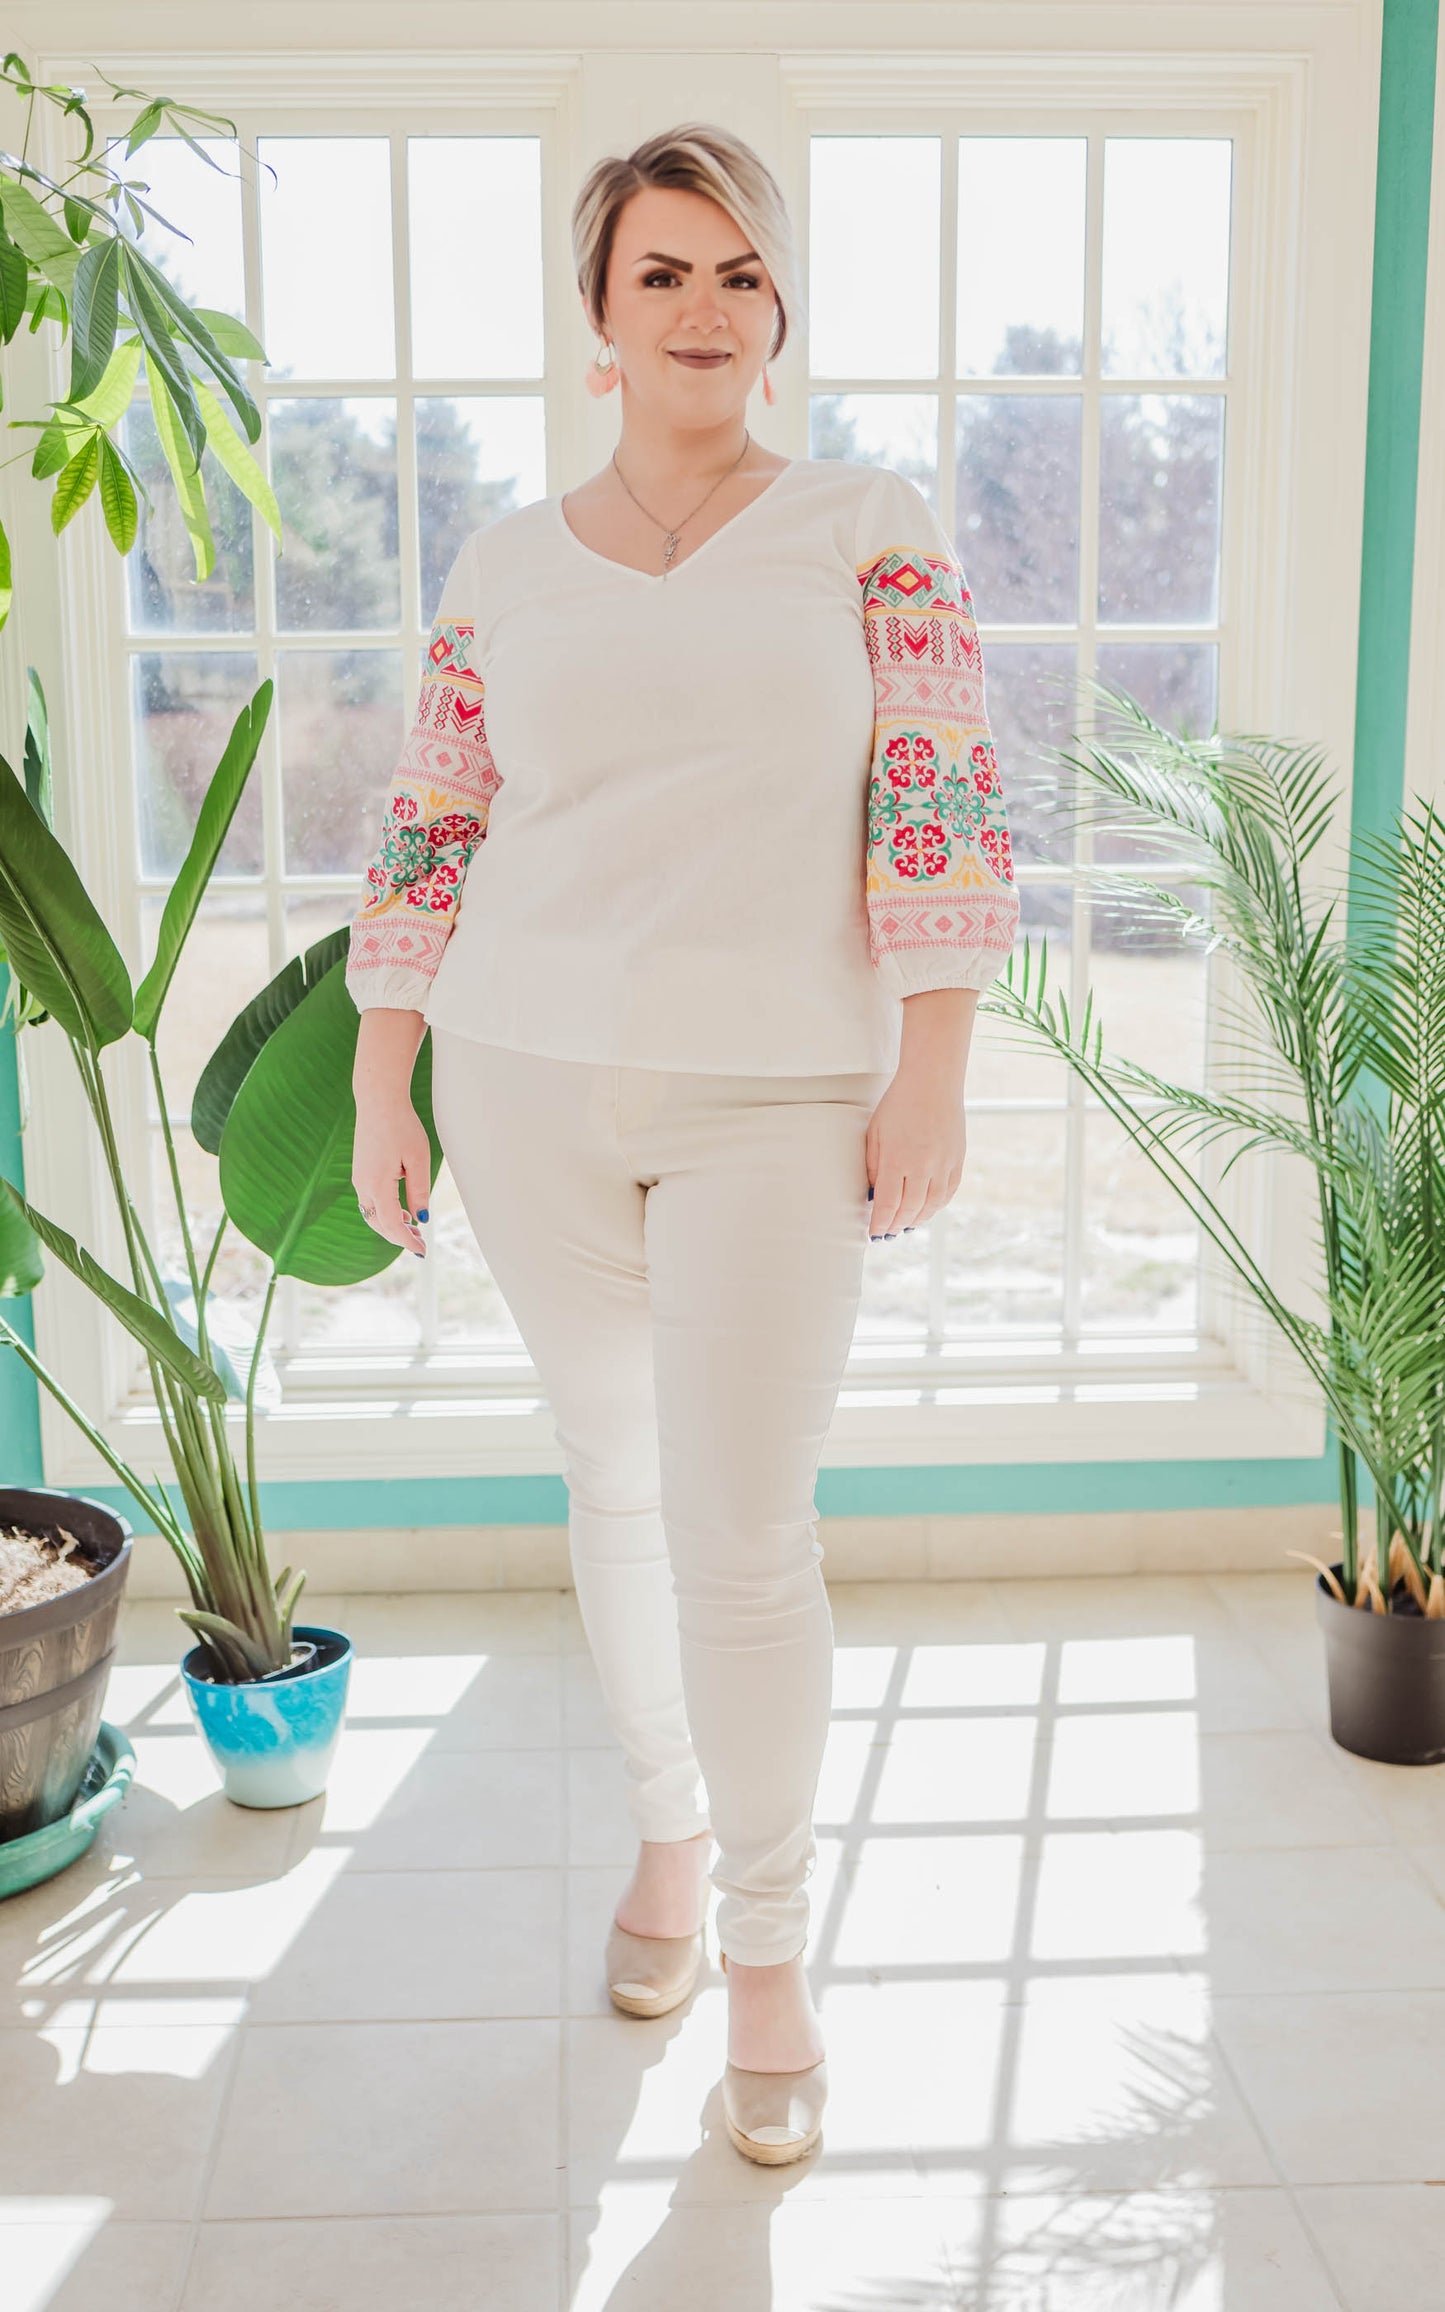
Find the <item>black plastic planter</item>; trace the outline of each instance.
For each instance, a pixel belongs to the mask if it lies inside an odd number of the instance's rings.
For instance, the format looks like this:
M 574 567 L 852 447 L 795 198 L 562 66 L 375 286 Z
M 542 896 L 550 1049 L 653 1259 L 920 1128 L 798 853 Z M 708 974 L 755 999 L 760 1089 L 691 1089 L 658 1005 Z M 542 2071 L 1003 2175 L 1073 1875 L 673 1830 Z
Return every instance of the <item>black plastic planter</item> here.
M 1318 1574 L 1315 1583 L 1317 1615 L 1325 1636 L 1331 1733 L 1342 1747 L 1364 1757 L 1395 1764 L 1424 1765 L 1445 1761 L 1445 1620 L 1425 1618 L 1406 1593 L 1397 1592 L 1386 1615 L 1341 1604 Z M 1330 1569 L 1342 1582 L 1343 1566 L 1338 1562 Z
M 52 1490 L 0 1489 L 0 1524 L 48 1535 L 67 1529 L 80 1542 L 89 1561 L 105 1569 L 63 1595 L 0 1616 L 0 1843 L 20 1838 L 57 1821 L 71 1809 L 95 1747 L 132 1549 L 132 1529 L 123 1517 L 87 1497 Z

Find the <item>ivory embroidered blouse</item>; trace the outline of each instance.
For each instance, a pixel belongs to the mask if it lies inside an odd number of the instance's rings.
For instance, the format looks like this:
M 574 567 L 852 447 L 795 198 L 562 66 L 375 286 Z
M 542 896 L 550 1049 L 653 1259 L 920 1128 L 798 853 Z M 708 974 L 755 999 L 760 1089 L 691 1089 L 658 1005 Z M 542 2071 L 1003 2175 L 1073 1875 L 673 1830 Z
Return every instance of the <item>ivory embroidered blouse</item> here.
M 346 979 L 356 1005 L 412 1008 L 456 1033 L 542 1054 L 665 1069 L 766 1074 L 887 1070 L 897 1066 L 904 995 L 937 987 L 984 987 L 1004 968 L 1020 913 L 971 598 L 951 542 L 915 484 L 891 470 L 848 461 L 799 458 L 663 577 L 610 561 L 574 535 L 554 494 L 503 517 L 466 540 L 444 586 L 417 708 L 351 934 Z

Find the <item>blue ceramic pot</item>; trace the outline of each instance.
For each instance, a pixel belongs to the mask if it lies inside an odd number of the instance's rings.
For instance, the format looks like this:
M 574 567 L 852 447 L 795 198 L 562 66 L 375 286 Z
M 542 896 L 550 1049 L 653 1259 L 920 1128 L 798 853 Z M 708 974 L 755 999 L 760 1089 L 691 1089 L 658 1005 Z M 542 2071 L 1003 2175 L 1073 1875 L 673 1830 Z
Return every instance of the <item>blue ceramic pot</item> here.
M 217 1682 L 206 1675 L 207 1649 L 198 1644 L 182 1659 L 181 1668 L 193 1716 L 221 1775 L 226 1795 L 238 1804 L 259 1808 L 286 1807 L 312 1799 L 324 1790 L 343 1721 L 353 1653 L 351 1642 L 344 1634 L 321 1626 L 293 1625 L 293 1641 L 314 1650 L 304 1665 L 241 1684 Z

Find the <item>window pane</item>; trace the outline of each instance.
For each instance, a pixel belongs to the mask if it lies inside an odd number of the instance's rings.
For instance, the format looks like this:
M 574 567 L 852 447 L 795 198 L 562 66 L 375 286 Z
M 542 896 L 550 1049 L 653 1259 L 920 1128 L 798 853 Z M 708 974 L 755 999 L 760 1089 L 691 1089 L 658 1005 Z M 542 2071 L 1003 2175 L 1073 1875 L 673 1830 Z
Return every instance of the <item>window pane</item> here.
M 284 909 L 285 941 L 287 959 L 300 954 L 327 935 L 347 925 L 363 896 L 361 870 L 354 867 L 349 872 L 346 888 L 334 894 L 287 898 Z
M 212 459 L 206 462 L 205 490 L 216 551 L 214 571 L 206 581 L 196 581 L 194 556 L 171 476 L 156 431 L 147 393 L 134 400 L 123 421 L 123 446 L 151 495 L 152 510 L 140 499 L 137 545 L 126 561 L 130 625 L 132 632 L 251 632 L 255 624 L 254 563 L 251 509 L 245 499 Z
M 537 136 L 415 137 L 408 139 L 409 232 L 413 375 L 419 378 L 539 378 L 543 369 L 543 273 L 541 239 L 541 144 Z
M 1092 1110 L 1085 1117 L 1083 1320 L 1089 1330 L 1150 1329 L 1191 1332 L 1198 1322 L 1198 1233 L 1185 1207 L 1112 1117 Z
M 156 1045 L 171 1113 L 188 1116 L 198 1078 L 239 1011 L 270 979 L 266 895 L 260 887 L 211 893 L 203 900 L 188 937 L 183 968 L 172 985 L 160 1023 Z M 153 960 L 165 901 L 157 897 L 143 901 L 142 926 L 145 967 Z
M 899 394 L 816 394 L 810 397 L 810 456 L 886 466 L 912 480 L 936 509 L 937 499 L 938 404 L 935 396 Z
M 1102 288 L 1103 374 L 1129 377 L 1222 376 L 1225 368 L 1230 226 L 1231 141 L 1227 139 L 1110 137 L 1105 146 Z
M 1214 643 L 1103 644 L 1098 651 L 1097 670 L 1102 679 L 1129 693 L 1156 722 L 1185 736 L 1206 736 L 1216 724 L 1218 648 Z M 1099 833 L 1094 838 L 1094 855 L 1101 860 L 1158 860 L 1160 853 L 1158 843 L 1122 833 Z M 1107 729 L 1110 741 L 1127 746 L 1127 737 L 1115 737 L 1124 727 L 1121 719 L 1108 710 Z M 1106 701 L 1100 710 L 1102 732 Z
M 190 303 L 245 318 L 241 192 L 237 146 L 233 140 L 205 137 L 196 140 L 216 166 L 210 166 L 177 137 L 163 136 L 150 141 L 128 161 L 122 139 L 111 146 L 109 157 L 122 176 L 150 187 L 141 197 L 157 215 L 147 218 L 142 243 L 145 254 Z
M 133 660 L 133 712 L 141 867 L 146 875 L 175 874 L 185 856 L 204 794 L 227 743 L 237 714 L 257 689 L 257 662 L 252 652 L 189 652 L 144 653 Z M 260 765 L 253 768 L 220 854 L 219 874 L 258 874 L 264 865 Z
M 392 399 L 358 398 L 353 400 L 287 399 L 271 404 L 271 470 L 285 535 L 284 549 L 275 557 L 277 624 L 282 631 L 395 630 L 401 621 L 397 526 L 396 405 Z
M 1083 138 L 965 137 L 959 141 L 957 326 L 958 375 L 1078 375 L 1081 370 L 1087 141 Z
M 545 409 L 539 396 L 474 396 L 462 398 L 422 397 L 415 406 L 420 562 L 421 624 L 429 629 L 445 579 L 462 544 L 473 532 L 546 494 Z
M 265 343 L 272 377 L 374 379 L 395 375 L 390 152 L 387 138 L 266 137 L 258 140 Z
M 414 1347 L 422 1340 L 418 1287 L 421 1265 L 412 1254 L 402 1251 L 389 1267 L 370 1279 L 344 1288 L 324 1288 L 302 1285 L 297 1288 L 299 1342 L 305 1350 L 392 1347 Z
M 810 369 L 815 377 L 904 378 L 936 376 L 939 366 L 940 215 L 941 143 L 936 136 L 813 136 L 811 150 L 809 305 Z M 883 315 L 870 283 L 887 283 Z
M 948 1210 L 947 1326 L 953 1336 L 971 1336 L 1003 1326 L 1016 1333 L 1056 1328 L 1061 1323 L 1065 1122 L 1062 1113 L 1009 1114 L 992 1112 L 971 1120 L 964 1171 L 957 1195 Z
M 1187 942 L 1173 920 L 1144 901 L 1095 889 L 1092 896 L 1091 982 L 1106 1049 L 1141 1065 L 1166 1080 L 1201 1089 L 1204 1083 L 1207 967 L 1203 944 L 1195 938 Z M 1157 877 L 1198 913 L 1207 913 L 1209 895 L 1201 885 L 1175 877 Z
M 1072 623 L 1078 612 L 1081 400 L 1076 394 L 961 395 L 957 405 L 957 502 L 954 533 L 980 621 L 1024 619 Z
M 1073 855 L 1072 832 L 1059 817 L 1059 772 L 1040 750 L 1065 746 L 1076 719 L 1075 658 L 1073 647 L 992 642 L 985 651 L 986 702 L 1007 803 L 1013 856 L 1016 862 L 1068 863 Z
M 1224 403 L 1219 395 L 1108 395 L 1102 405 L 1098 616 L 1104 621 L 1212 621 L 1217 613 L 1221 520 Z
M 285 808 L 285 864 L 289 873 L 360 873 L 375 844 L 390 777 L 400 755 L 403 737 L 401 653 L 396 650 L 365 651 L 285 651 L 278 653 L 278 697 Z

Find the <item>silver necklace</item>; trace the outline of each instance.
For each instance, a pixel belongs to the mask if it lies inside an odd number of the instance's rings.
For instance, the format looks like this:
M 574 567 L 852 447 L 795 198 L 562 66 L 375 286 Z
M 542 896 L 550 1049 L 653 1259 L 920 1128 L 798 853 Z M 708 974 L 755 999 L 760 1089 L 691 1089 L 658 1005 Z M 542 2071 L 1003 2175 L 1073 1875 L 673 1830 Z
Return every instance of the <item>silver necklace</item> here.
M 662 574 L 665 582 L 679 542 L 680 532 L 701 508 L 720 485 L 737 467 L 746 453 L 751 441 L 750 432 L 745 432 L 744 447 L 731 467 L 721 475 L 697 506 L 674 529 L 668 529 L 641 504 L 626 482 L 617 463 L 614 451 L 611 462 L 628 494 L 650 520 L 659 528 L 665 530 L 664 545 L 664 564 Z

